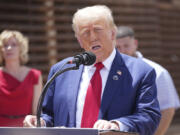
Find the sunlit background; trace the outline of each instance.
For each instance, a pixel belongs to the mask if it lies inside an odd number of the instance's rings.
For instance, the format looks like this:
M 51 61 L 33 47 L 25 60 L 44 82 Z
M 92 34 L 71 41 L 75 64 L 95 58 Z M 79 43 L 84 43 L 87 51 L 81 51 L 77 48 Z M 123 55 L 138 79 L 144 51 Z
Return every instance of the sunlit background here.
M 0 0 L 0 32 L 5 29 L 18 30 L 28 37 L 30 41 L 30 60 L 27 66 L 29 66 L 42 70 L 44 82 L 46 82 L 47 76 L 51 65 L 65 58 L 79 53 L 83 51 L 80 47 L 74 36 L 71 25 L 72 15 L 78 9 L 82 7 L 97 4 L 104 4 L 108 6 L 112 9 L 116 25 L 127 25 L 133 27 L 136 33 L 136 37 L 139 41 L 139 50 L 143 53 L 145 57 L 157 62 L 165 67 L 169 71 L 172 76 L 179 94 L 180 96 L 180 0 Z M 176 135 L 180 134 L 180 112 L 178 109 L 167 135 Z

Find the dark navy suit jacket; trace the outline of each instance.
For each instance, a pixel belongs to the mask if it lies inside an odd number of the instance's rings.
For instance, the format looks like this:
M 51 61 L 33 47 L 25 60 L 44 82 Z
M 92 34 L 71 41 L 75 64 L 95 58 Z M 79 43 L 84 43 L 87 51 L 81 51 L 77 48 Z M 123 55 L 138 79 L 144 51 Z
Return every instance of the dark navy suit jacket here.
M 139 59 L 134 58 L 120 53 L 116 50 L 116 55 L 111 67 L 103 95 L 99 115 L 99 119 L 110 120 L 117 120 L 123 123 L 128 127 L 128 131 L 141 133 L 139 135 L 152 135 L 157 127 L 159 123 L 160 119 L 160 114 L 159 105 L 157 99 L 157 94 L 155 82 L 155 77 L 156 77 L 154 69 Z M 43 113 L 42 117 L 46 122 L 47 126 L 57 126 L 76 127 L 76 108 L 78 92 L 84 66 L 80 66 L 78 70 L 74 70 L 68 71 L 60 75 L 53 81 L 48 90 L 45 99 L 43 103 Z M 73 58 L 68 58 L 54 65 L 51 69 L 49 75 L 49 79 L 56 72 L 57 72 L 62 65 L 67 61 Z M 65 68 L 72 66 L 73 65 L 67 65 Z

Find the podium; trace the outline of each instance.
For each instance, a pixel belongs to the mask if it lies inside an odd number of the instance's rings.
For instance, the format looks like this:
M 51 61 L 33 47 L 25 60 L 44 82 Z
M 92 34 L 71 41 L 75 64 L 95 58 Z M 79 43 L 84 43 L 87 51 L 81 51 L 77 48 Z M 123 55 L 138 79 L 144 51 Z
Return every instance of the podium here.
M 114 130 L 106 130 L 102 131 L 99 131 L 99 135 L 140 135 L 137 133 L 129 132 L 125 132 Z
M 58 128 L 54 127 L 38 128 L 27 128 L 21 127 L 23 128 L 17 127 L 0 127 L 0 135 L 138 135 L 137 133 L 121 132 L 122 131 L 112 130 L 100 130 L 89 128 Z

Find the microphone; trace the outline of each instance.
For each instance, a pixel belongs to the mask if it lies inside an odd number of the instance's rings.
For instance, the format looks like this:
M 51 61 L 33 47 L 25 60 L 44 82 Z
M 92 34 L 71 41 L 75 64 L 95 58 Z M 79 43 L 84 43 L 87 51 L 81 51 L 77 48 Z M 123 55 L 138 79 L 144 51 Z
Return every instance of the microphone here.
M 94 55 L 92 52 L 84 52 L 81 54 L 77 54 L 79 55 L 74 56 L 73 60 L 72 60 L 67 63 L 71 64 L 75 63 L 77 65 L 82 65 L 80 64 L 87 65 L 91 65 L 95 63 L 96 59 L 95 53 Z

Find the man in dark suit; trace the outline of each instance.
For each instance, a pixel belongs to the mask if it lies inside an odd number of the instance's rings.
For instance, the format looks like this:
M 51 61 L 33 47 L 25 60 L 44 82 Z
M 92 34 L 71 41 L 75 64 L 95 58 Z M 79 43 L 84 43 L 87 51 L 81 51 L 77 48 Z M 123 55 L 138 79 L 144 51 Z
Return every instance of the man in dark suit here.
M 95 66 L 80 66 L 79 70 L 66 72 L 56 78 L 51 85 L 46 95 L 43 105 L 43 112 L 41 121 L 43 126 L 54 126 L 77 127 L 86 127 L 102 129 L 116 129 L 122 131 L 128 131 L 137 132 L 143 135 L 152 135 L 159 124 L 160 114 L 157 98 L 157 94 L 155 82 L 155 70 L 140 60 L 126 55 L 120 54 L 115 48 L 117 26 L 114 23 L 111 11 L 107 6 L 99 5 L 79 9 L 73 16 L 73 27 L 76 37 L 79 42 L 81 47 L 88 51 L 93 52 L 96 56 Z M 36 126 L 36 117 L 29 115 L 24 119 L 24 126 Z M 64 63 L 73 58 L 68 58 L 54 65 L 49 74 L 49 79 Z M 97 94 L 94 94 L 98 91 L 101 91 Z

